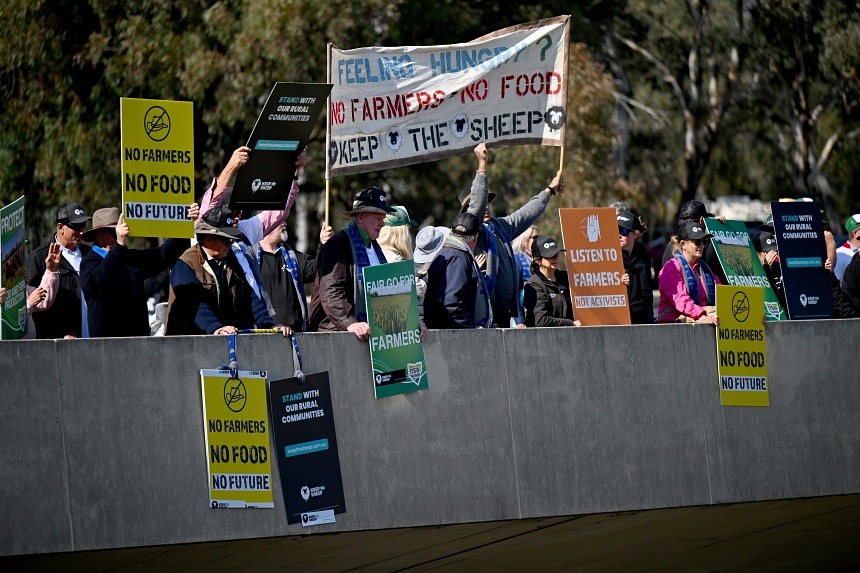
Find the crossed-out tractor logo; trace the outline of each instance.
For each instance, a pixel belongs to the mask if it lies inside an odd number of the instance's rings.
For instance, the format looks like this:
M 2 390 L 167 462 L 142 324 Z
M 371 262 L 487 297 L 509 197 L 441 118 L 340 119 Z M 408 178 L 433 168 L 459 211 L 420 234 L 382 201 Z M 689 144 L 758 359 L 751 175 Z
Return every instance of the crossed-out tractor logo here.
M 159 142 L 167 138 L 170 132 L 171 126 L 171 120 L 169 115 L 165 109 L 160 106 L 151 106 L 144 115 L 144 127 L 146 135 L 154 141 Z

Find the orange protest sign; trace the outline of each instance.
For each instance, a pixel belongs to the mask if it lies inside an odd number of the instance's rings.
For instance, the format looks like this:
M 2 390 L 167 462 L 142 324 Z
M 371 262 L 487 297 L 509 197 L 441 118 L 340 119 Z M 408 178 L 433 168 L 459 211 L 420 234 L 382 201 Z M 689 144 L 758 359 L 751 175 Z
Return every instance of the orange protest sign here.
M 567 269 L 575 318 L 584 326 L 599 325 L 631 325 L 626 286 L 620 281 L 624 271 L 615 210 L 611 208 L 565 208 L 559 210 Z

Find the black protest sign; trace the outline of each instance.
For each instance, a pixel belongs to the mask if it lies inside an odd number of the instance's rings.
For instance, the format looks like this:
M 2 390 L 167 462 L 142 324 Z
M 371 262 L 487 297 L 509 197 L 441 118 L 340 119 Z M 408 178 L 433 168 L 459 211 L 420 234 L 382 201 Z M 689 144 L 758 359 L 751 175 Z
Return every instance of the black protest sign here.
M 304 526 L 334 521 L 333 514 L 342 513 L 346 511 L 338 452 L 328 372 L 306 375 L 303 385 L 295 378 L 270 381 L 270 399 L 276 451 L 288 524 L 303 522 Z
M 285 206 L 296 168 L 295 162 L 307 143 L 320 114 L 325 106 L 332 84 L 295 83 L 277 82 L 273 88 L 258 118 L 247 144 L 251 149 L 248 161 L 238 172 L 229 203 L 232 210 L 282 210 Z
M 834 312 L 828 271 L 823 267 L 827 256 L 820 208 L 816 202 L 771 202 L 775 237 L 776 238 L 789 318 L 793 320 L 833 318 Z

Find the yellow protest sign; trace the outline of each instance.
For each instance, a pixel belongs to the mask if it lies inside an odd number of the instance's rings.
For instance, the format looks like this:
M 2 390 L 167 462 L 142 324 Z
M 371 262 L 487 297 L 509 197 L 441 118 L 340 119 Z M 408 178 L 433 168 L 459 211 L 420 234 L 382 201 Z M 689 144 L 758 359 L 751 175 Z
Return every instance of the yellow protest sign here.
M 274 508 L 273 501 L 267 390 L 265 372 L 239 371 L 236 379 L 231 377 L 230 370 L 201 370 L 204 422 L 210 497 L 210 508 Z
M 120 98 L 121 129 L 122 211 L 133 236 L 188 238 L 193 237 L 193 224 L 188 218 L 188 208 L 193 201 L 194 159 L 193 108 L 191 102 Z
M 718 285 L 716 289 L 717 313 L 719 324 L 717 331 L 717 351 L 721 404 L 725 406 L 769 406 L 765 328 L 763 323 L 764 289 L 760 287 L 745 287 Z

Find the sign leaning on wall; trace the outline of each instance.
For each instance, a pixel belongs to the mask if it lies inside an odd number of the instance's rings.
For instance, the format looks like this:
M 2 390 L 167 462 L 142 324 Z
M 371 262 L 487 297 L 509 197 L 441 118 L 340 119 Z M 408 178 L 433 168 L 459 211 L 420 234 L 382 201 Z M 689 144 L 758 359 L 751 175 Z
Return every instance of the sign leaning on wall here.
M 203 369 L 201 375 L 204 427 L 211 508 L 274 508 L 273 502 L 267 389 L 265 372 L 251 371 L 238 371 L 236 379 L 232 377 L 229 369 Z
M 725 406 L 769 406 L 769 393 L 764 319 L 764 289 L 760 287 L 745 287 L 716 285 L 717 313 L 721 321 L 717 329 L 717 354 L 721 404 Z
M 0 253 L 2 253 L 2 270 L 0 270 L 0 286 L 6 289 L 6 299 L 0 308 L 0 316 L 2 323 L 0 330 L 0 340 L 22 339 L 28 331 L 27 294 L 25 281 L 24 246 L 25 242 L 24 207 L 25 200 L 23 196 L 0 209 Z
M 367 319 L 372 331 L 369 341 L 372 362 L 375 397 L 380 398 L 427 389 L 428 383 L 423 345 L 420 339 L 420 327 L 413 260 L 407 260 L 398 262 L 364 267 L 364 284 L 367 312 Z

